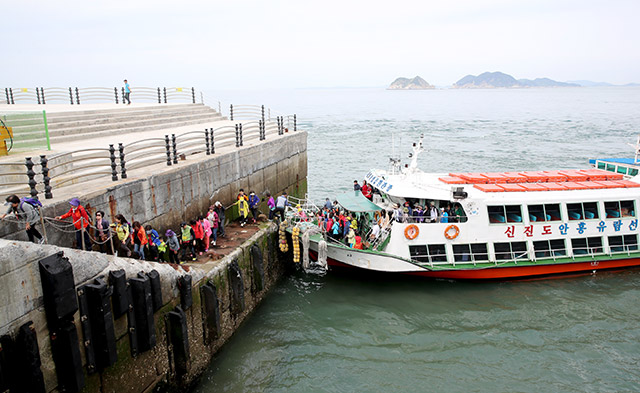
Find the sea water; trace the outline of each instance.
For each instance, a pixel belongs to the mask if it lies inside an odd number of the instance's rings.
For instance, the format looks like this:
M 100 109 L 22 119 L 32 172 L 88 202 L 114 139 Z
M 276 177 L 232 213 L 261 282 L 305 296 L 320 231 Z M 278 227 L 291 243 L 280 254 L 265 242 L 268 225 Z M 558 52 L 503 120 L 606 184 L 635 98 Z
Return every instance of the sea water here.
M 640 270 L 542 280 L 481 283 L 405 279 L 367 275 L 328 274 L 324 276 L 297 274 L 285 278 L 215 357 L 195 392 L 402 392 L 417 391 L 450 392 L 613 392 L 640 391 Z M 587 167 L 588 157 L 632 157 L 640 125 L 640 88 L 596 88 L 394 91 L 371 89 L 314 89 L 223 92 L 207 92 L 225 102 L 265 104 L 284 113 L 297 113 L 299 128 L 308 131 L 308 185 L 310 198 L 323 199 L 351 189 L 354 180 L 362 180 L 370 168 L 386 168 L 392 154 L 407 162 L 411 144 L 423 134 L 426 150 L 419 158 L 420 169 L 439 172 L 529 170 Z

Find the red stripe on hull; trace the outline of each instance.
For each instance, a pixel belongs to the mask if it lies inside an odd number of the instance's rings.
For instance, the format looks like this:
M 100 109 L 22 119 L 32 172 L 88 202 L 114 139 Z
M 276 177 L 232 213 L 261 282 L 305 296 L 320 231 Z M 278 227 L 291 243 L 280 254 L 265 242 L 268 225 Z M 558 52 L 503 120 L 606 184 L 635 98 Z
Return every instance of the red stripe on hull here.
M 602 261 L 555 264 L 550 264 L 531 266 L 505 267 L 495 268 L 448 270 L 407 272 L 398 274 L 418 276 L 433 278 L 464 280 L 497 280 L 504 279 L 525 278 L 539 276 L 584 273 L 591 272 L 595 270 L 620 269 L 640 266 L 640 258 L 632 258 L 628 259 L 623 259 Z M 329 266 L 359 269 L 360 268 L 340 262 L 331 258 L 327 258 L 327 262 Z M 594 266 L 592 263 L 598 263 Z

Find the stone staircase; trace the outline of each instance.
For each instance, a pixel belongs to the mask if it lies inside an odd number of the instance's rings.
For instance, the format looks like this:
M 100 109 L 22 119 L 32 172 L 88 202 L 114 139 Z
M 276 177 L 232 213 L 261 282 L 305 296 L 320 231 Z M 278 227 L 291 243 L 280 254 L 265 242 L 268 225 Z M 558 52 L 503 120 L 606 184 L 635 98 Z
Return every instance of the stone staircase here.
M 77 140 L 78 136 L 96 138 L 120 134 L 125 134 L 198 124 L 224 120 L 220 113 L 210 107 L 200 104 L 176 104 L 139 107 L 131 107 L 108 109 L 49 113 L 47 117 L 50 139 L 52 144 Z

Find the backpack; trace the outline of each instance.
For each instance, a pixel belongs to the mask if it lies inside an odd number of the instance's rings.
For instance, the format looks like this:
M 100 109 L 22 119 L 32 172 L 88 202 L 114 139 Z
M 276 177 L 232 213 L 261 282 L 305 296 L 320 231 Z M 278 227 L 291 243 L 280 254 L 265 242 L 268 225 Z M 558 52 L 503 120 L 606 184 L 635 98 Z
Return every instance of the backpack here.
M 38 210 L 38 208 L 43 207 L 42 203 L 36 198 L 24 197 L 20 199 L 20 202 L 18 208 L 22 211 L 24 212 L 23 205 L 25 203 L 27 203 Z

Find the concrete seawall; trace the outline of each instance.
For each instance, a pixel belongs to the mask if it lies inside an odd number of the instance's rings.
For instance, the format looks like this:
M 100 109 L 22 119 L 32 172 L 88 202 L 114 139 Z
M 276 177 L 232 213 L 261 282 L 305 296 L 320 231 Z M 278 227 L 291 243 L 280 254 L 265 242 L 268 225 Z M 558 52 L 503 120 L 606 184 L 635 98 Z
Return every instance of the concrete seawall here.
M 136 261 L 97 253 L 23 242 L 0 240 L 0 336 L 9 335 L 14 336 L 19 327 L 30 320 L 35 328 L 42 364 L 41 368 L 47 393 L 59 389 L 56 366 L 52 352 L 50 333 L 44 311 L 42 286 L 38 269 L 38 261 L 61 250 L 73 268 L 76 289 L 98 277 L 107 278 L 109 271 L 124 269 L 128 278 L 136 277 L 137 273 L 155 270 L 159 273 L 162 291 L 162 306 L 154 315 L 156 344 L 152 349 L 132 357 L 127 314 L 114 319 L 117 354 L 117 363 L 105 369 L 91 374 L 87 370 L 85 346 L 79 345 L 84 365 L 85 392 L 145 392 L 161 384 L 169 387 L 184 388 L 194 381 L 205 369 L 212 357 L 284 273 L 288 258 L 277 250 L 277 233 L 275 224 L 264 224 L 260 231 L 224 259 L 189 268 L 189 272 L 163 264 Z M 175 363 L 174 349 L 168 343 L 165 319 L 168 313 L 181 303 L 180 278 L 187 275 L 192 277 L 192 305 L 185 311 L 190 355 L 182 370 Z M 215 285 L 219 305 L 220 329 L 216 337 L 212 337 L 211 332 L 206 333 L 200 287 L 209 282 Z M 244 285 L 240 294 L 234 292 L 231 275 L 238 275 L 232 266 L 236 262 Z M 80 313 L 76 312 L 73 320 L 82 344 L 89 339 L 82 334 Z M 239 295 L 242 299 L 241 304 L 234 303 Z

